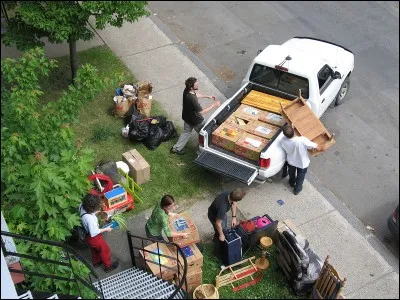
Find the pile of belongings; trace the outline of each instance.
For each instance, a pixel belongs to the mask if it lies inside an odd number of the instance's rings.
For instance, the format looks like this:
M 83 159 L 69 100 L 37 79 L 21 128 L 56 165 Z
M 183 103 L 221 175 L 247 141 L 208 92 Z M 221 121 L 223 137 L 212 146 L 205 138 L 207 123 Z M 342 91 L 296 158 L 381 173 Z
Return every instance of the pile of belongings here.
M 161 116 L 154 116 L 148 117 L 142 114 L 138 113 L 133 105 L 132 105 L 124 120 L 126 128 L 122 128 L 122 135 L 126 137 L 133 141 L 142 141 L 145 146 L 150 150 L 155 150 L 161 143 L 169 140 L 177 136 L 177 132 L 172 122 L 173 121 L 167 121 L 165 117 Z
M 311 292 L 314 284 L 318 277 L 323 265 L 323 263 L 316 253 L 309 247 L 309 243 L 305 238 L 300 235 L 296 235 L 287 225 L 285 230 L 281 232 L 278 231 L 278 238 L 276 244 L 278 252 L 278 256 L 277 258 L 278 264 L 286 276 L 290 281 L 293 289 L 297 295 L 305 295 Z
M 150 118 L 151 110 L 151 105 L 152 97 L 151 93 L 153 88 L 151 81 L 143 81 L 136 84 L 131 83 L 127 84 L 123 84 L 118 88 L 116 90 L 116 95 L 114 98 L 115 107 L 114 111 L 114 115 L 120 117 L 125 117 L 129 110 L 131 106 L 135 106 L 139 113 L 144 115 Z

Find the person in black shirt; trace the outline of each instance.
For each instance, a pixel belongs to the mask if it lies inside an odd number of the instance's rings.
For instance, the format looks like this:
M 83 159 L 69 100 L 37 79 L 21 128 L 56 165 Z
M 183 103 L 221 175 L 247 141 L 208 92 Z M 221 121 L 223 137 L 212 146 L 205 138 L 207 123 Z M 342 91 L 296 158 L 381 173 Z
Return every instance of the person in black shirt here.
M 236 215 L 237 203 L 238 201 L 242 200 L 245 195 L 245 191 L 239 188 L 229 191 L 223 192 L 217 196 L 208 209 L 208 217 L 213 226 L 215 232 L 214 237 L 215 239 L 219 239 L 222 243 L 225 239 L 224 230 L 227 229 L 227 213 L 232 209 L 232 221 L 231 226 L 233 227 L 237 225 Z
M 204 125 L 204 120 L 203 115 L 210 111 L 212 108 L 220 106 L 220 101 L 216 100 L 215 96 L 209 96 L 201 94 L 197 92 L 198 88 L 198 82 L 196 78 L 190 76 L 185 82 L 185 89 L 183 93 L 183 97 L 182 118 L 184 122 L 184 129 L 177 142 L 170 150 L 171 153 L 180 154 L 180 155 L 185 153 L 184 148 L 190 138 L 193 128 L 197 133 Z M 204 109 L 201 106 L 198 101 L 198 98 L 208 98 L 216 101 L 208 107 Z
M 222 245 L 225 239 L 225 235 L 223 231 L 227 229 L 227 213 L 232 209 L 232 219 L 231 226 L 233 227 L 237 225 L 236 212 L 237 206 L 237 202 L 243 199 L 246 194 L 244 190 L 238 188 L 231 191 L 227 191 L 223 192 L 217 196 L 208 209 L 208 217 L 214 229 L 214 236 L 213 240 L 214 248 L 214 253 L 217 257 L 221 258 L 221 253 Z

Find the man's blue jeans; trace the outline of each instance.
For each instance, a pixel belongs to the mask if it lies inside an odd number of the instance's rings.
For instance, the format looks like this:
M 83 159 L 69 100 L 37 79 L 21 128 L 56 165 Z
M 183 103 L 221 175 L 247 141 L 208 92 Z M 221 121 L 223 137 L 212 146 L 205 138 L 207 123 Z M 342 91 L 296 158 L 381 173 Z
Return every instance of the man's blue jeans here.
M 302 187 L 305 177 L 308 168 L 303 168 L 305 169 L 295 167 L 288 164 L 289 182 L 289 184 L 293 187 L 295 192 L 300 192 L 302 189 Z M 296 175 L 297 172 L 297 177 Z

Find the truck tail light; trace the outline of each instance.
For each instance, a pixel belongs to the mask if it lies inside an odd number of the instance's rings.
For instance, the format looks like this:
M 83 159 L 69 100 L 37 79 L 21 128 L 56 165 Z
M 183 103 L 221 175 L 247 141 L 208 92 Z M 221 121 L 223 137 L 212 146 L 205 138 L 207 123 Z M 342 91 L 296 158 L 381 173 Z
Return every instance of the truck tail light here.
M 199 146 L 204 147 L 204 136 L 200 134 L 198 136 L 198 140 Z
M 262 168 L 269 168 L 271 160 L 270 158 L 267 159 L 261 158 L 259 160 L 259 166 Z

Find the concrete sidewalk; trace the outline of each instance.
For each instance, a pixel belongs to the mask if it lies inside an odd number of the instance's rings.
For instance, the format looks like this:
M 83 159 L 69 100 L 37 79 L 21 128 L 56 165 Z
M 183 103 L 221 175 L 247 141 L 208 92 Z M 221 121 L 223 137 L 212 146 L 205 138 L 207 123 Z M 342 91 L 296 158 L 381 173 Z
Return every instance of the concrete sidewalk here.
M 323 260 L 328 254 L 341 277 L 347 277 L 347 284 L 343 292 L 347 298 L 399 298 L 399 262 L 330 191 L 324 188 L 313 174 L 308 174 L 302 192 L 298 196 L 294 195 L 286 180 L 276 179 L 261 185 L 253 183 L 250 187 L 228 180 L 223 183 L 223 189 L 231 189 L 239 185 L 247 191 L 247 195 L 239 204 L 241 214 L 248 218 L 266 213 L 278 220 L 291 219 L 309 241 L 311 246 Z M 191 76 L 198 78 L 201 93 L 216 95 L 221 101 L 225 100 L 223 85 L 215 77 L 162 23 L 155 15 L 133 24 L 126 23 L 122 28 L 110 28 L 97 32 L 102 40 L 122 59 L 138 80 L 149 80 L 153 82 L 153 97 L 162 104 L 171 119 L 181 124 L 181 102 L 185 79 Z M 191 207 L 183 208 L 188 210 L 199 228 L 202 239 L 209 239 L 213 231 L 206 217 L 207 208 L 216 195 L 208 195 Z M 121 259 L 122 266 L 131 263 L 126 255 L 127 245 L 125 234 L 115 232 L 106 236 L 112 247 L 113 255 Z M 148 210 L 134 217 L 129 223 L 129 228 L 133 234 L 145 235 L 143 225 L 152 211 Z M 276 200 L 283 200 L 284 204 L 280 206 Z

